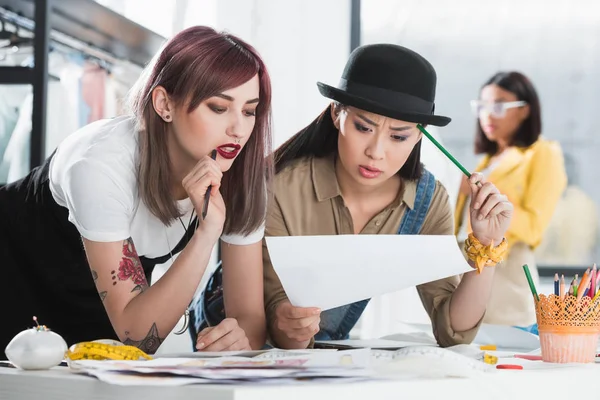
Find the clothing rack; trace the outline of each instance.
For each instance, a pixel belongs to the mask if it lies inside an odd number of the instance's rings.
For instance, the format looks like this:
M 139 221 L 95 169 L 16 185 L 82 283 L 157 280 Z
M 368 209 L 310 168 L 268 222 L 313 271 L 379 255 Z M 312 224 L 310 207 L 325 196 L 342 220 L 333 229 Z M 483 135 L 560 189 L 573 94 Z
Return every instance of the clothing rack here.
M 0 67 L 0 84 L 30 84 L 33 89 L 33 103 L 30 160 L 30 167 L 34 168 L 42 164 L 44 157 L 47 91 L 48 87 L 48 55 L 52 46 L 71 49 L 82 53 L 106 65 L 129 64 L 144 67 L 164 43 L 165 38 L 149 30 L 92 0 L 0 0 L 0 18 L 17 27 L 33 33 L 34 67 L 12 66 Z

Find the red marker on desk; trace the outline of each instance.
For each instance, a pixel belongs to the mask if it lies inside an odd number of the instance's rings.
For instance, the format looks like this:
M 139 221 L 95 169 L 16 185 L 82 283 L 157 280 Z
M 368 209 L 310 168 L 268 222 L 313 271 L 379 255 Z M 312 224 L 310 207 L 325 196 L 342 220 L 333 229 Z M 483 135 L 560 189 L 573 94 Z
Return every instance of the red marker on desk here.
M 514 364 L 500 364 L 496 366 L 496 369 L 508 369 L 523 370 L 523 366 Z

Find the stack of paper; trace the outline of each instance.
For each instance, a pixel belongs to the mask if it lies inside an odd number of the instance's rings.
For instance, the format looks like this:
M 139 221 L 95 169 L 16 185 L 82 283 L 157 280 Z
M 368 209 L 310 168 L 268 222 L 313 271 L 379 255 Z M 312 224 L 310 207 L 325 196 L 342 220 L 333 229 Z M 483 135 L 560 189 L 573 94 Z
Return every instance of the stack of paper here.
M 71 368 L 79 372 L 94 376 L 107 383 L 122 385 L 165 385 L 172 386 L 209 383 L 214 384 L 273 384 L 313 380 L 333 380 L 352 381 L 374 379 L 373 371 L 369 368 L 371 354 L 368 349 L 334 352 L 316 352 L 312 354 L 297 354 L 285 352 L 267 352 L 252 358 L 243 357 L 197 358 L 161 358 L 148 361 L 109 361 L 83 360 L 71 362 Z

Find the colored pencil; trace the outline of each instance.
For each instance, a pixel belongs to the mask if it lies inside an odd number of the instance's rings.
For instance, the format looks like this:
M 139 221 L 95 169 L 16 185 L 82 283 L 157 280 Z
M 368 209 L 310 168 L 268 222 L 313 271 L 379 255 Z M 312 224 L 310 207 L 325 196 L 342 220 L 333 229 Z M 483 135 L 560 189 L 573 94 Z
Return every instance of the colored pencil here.
M 539 301 L 539 297 L 536 290 L 533 280 L 532 280 L 528 265 L 524 263 L 523 267 L 530 289 L 536 301 Z

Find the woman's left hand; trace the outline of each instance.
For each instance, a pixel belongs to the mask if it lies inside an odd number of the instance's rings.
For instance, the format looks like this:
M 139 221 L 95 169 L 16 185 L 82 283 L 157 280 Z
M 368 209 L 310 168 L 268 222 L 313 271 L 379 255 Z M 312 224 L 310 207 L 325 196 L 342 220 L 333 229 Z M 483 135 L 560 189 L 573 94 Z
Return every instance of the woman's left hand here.
M 196 343 L 196 349 L 199 351 L 230 351 L 251 350 L 250 344 L 245 332 L 238 324 L 237 320 L 233 318 L 226 318 L 221 323 L 214 327 L 209 327 L 202 330 L 198 335 Z
M 486 182 L 482 174 L 478 173 L 473 173 L 469 180 L 469 184 L 471 191 L 470 217 L 473 234 L 482 244 L 487 246 L 493 241 L 494 246 L 498 246 L 503 239 L 508 228 L 513 214 L 513 205 L 508 199 L 506 195 L 501 194 L 497 188 L 490 182 Z M 480 185 L 476 184 L 480 181 Z

